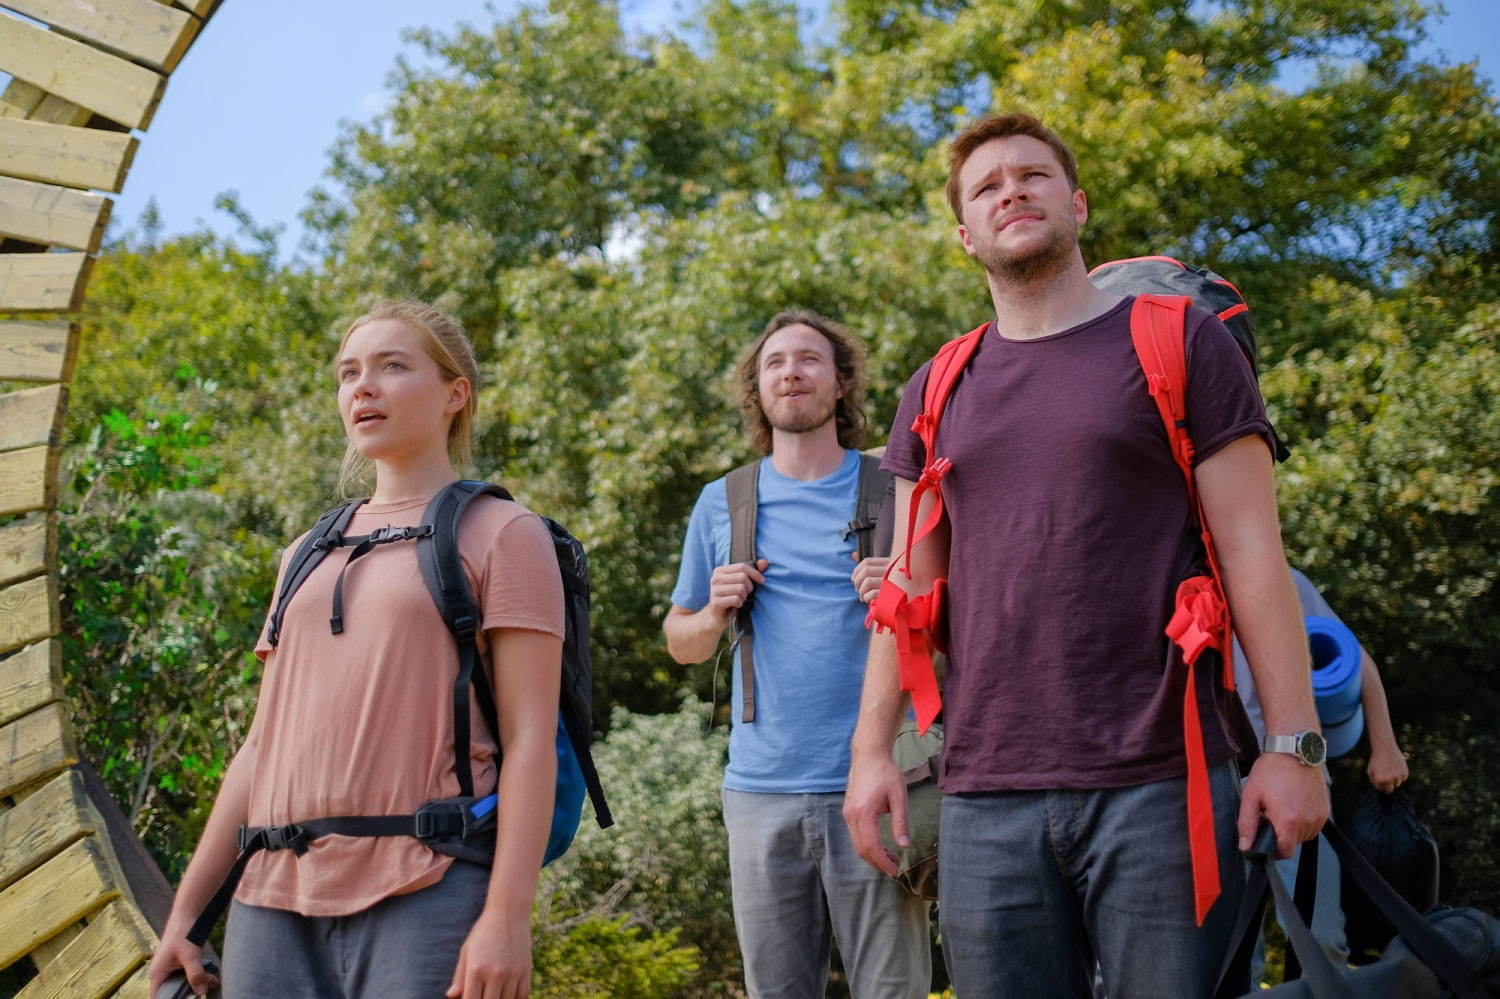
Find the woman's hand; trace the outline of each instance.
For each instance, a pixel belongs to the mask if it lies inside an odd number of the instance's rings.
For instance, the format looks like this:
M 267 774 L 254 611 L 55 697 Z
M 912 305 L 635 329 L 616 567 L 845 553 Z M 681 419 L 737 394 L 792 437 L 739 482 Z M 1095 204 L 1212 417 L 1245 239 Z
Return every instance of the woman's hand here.
M 204 950 L 192 944 L 186 939 L 185 932 L 173 932 L 169 927 L 148 966 L 149 992 L 154 995 L 169 976 L 180 970 L 186 972 L 187 980 L 195 995 L 202 996 L 221 983 L 219 979 L 205 970 L 203 966 Z
M 1409 777 L 1409 769 L 1404 756 L 1395 746 L 1373 746 L 1367 768 L 1367 775 L 1372 785 L 1383 793 L 1391 793 Z
M 453 981 L 445 994 L 451 999 L 521 999 L 530 995 L 532 970 L 530 926 L 527 919 L 506 919 L 487 907 L 478 919 L 461 949 Z

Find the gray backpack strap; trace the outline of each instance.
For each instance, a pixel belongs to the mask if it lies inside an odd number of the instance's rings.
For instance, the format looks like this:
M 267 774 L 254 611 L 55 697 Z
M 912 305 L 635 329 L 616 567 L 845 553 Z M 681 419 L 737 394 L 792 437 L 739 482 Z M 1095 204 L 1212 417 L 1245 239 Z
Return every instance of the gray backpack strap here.
M 726 493 L 730 524 L 730 564 L 746 563 L 754 565 L 757 560 L 755 548 L 758 505 L 758 480 L 761 461 L 757 460 L 732 470 L 726 477 Z M 753 591 L 737 612 L 732 627 L 734 640 L 739 648 L 743 709 L 741 721 L 747 723 L 755 721 L 755 710 L 751 610 L 754 600 Z
M 893 475 L 879 467 L 881 459 L 875 455 L 861 453 L 854 518 L 848 524 L 844 533 L 845 541 L 852 535 L 856 541 L 856 555 L 861 561 L 876 554 L 889 554 L 889 532 L 886 532 L 885 552 L 879 552 L 876 541 L 877 525 L 889 494 L 893 493 Z

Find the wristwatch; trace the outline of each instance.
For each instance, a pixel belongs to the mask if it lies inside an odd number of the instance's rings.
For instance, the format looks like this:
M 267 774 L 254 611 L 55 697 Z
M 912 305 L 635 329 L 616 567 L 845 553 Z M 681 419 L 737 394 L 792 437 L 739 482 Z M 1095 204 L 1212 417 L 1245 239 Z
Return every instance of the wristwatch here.
M 1326 742 L 1321 733 L 1315 730 L 1308 730 L 1290 735 L 1266 736 L 1263 751 L 1289 754 L 1293 756 L 1304 766 L 1319 766 L 1326 761 Z

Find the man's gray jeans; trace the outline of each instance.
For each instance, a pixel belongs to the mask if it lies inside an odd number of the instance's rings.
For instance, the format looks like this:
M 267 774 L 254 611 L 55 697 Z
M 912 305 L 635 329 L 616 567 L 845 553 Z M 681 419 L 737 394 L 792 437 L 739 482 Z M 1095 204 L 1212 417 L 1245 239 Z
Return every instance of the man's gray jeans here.
M 931 981 L 928 905 L 870 866 L 857 855 L 842 817 L 843 793 L 769 794 L 724 790 L 723 797 L 725 825 L 728 832 L 734 916 L 745 967 L 747 990 L 752 999 L 821 999 L 825 995 L 832 939 L 836 940 L 854 999 L 926 999 Z

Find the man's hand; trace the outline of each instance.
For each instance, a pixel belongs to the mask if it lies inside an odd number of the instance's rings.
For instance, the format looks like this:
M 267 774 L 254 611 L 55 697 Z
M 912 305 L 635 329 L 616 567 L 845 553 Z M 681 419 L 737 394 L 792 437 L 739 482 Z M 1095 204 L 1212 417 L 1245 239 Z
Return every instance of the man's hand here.
M 1406 781 L 1409 775 L 1409 769 L 1403 754 L 1394 746 L 1377 746 L 1372 748 L 1370 759 L 1367 766 L 1367 775 L 1372 785 L 1381 792 L 1389 794 Z
M 856 850 L 865 861 L 889 876 L 898 874 L 897 858 L 888 851 L 880 839 L 878 817 L 882 814 L 890 813 L 894 839 L 902 847 L 909 845 L 906 786 L 890 752 L 881 754 L 855 755 L 850 770 L 843 808 L 843 815 Z
M 870 603 L 878 593 L 885 574 L 891 560 L 889 557 L 870 557 L 863 560 L 858 561 L 851 577 L 852 582 L 860 600 L 865 603 Z
M 1238 822 L 1239 847 L 1242 852 L 1250 847 L 1263 814 L 1272 823 L 1277 835 L 1278 857 L 1289 859 L 1297 845 L 1316 836 L 1329 818 L 1330 801 L 1322 767 L 1305 766 L 1287 753 L 1263 753 L 1256 761 L 1244 786 Z
M 754 566 L 747 563 L 736 563 L 715 568 L 710 579 L 710 605 L 725 616 L 726 620 L 748 600 L 755 586 L 764 582 L 764 572 L 768 566 L 767 560 L 759 559 Z
M 450 999 L 522 999 L 530 995 L 532 969 L 530 927 L 526 920 L 505 919 L 487 907 L 471 930 L 462 947 L 452 983 L 444 994 Z

